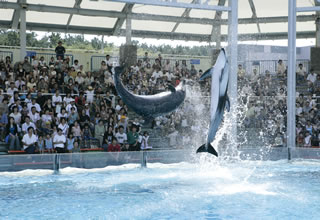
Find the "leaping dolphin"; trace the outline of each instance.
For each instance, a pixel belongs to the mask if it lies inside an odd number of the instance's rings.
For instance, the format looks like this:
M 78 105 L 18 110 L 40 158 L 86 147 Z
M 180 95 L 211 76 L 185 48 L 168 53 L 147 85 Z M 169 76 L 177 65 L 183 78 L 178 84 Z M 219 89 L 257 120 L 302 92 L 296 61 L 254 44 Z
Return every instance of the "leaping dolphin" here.
M 121 81 L 120 76 L 123 71 L 123 67 L 116 67 L 115 70 L 114 80 L 116 89 L 119 95 L 123 101 L 128 107 L 139 115 L 143 116 L 147 120 L 169 113 L 173 111 L 181 105 L 185 99 L 186 93 L 181 82 L 175 89 L 173 86 L 169 86 L 170 91 L 160 93 L 153 95 L 137 95 L 133 94 L 126 90 Z
M 200 78 L 201 81 L 206 78 L 211 76 L 211 103 L 210 108 L 211 120 L 207 138 L 207 143 L 198 148 L 197 153 L 202 152 L 207 152 L 212 154 L 218 157 L 218 154 L 211 144 L 215 137 L 217 131 L 222 121 L 225 108 L 230 112 L 230 102 L 227 94 L 229 74 L 229 66 L 226 55 L 224 49 L 221 49 L 215 64 L 212 68 L 206 71 Z

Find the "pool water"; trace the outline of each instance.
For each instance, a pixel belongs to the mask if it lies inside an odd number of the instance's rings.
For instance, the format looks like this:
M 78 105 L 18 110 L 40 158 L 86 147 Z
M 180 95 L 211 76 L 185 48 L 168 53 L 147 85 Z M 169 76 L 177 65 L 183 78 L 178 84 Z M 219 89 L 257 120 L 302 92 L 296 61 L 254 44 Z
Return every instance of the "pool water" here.
M 27 170 L 19 172 L 0 172 L 0 219 L 97 219 L 247 219 L 320 219 L 320 161 L 306 160 L 297 160 L 289 163 L 285 160 L 273 162 L 267 161 L 208 161 L 199 163 L 149 164 L 147 169 L 141 169 L 140 165 L 132 164 L 117 166 L 111 166 L 101 169 L 91 169 L 63 168 L 59 175 L 53 175 L 53 171 L 45 170 Z

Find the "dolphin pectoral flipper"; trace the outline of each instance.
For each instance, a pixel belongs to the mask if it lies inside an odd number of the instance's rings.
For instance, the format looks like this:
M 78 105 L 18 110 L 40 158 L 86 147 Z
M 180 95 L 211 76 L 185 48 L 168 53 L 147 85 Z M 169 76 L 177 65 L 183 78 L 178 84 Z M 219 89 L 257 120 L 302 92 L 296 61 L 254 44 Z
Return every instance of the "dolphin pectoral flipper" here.
M 230 100 L 228 95 L 226 95 L 226 107 L 228 112 L 230 112 Z
M 173 93 L 177 92 L 176 91 L 175 87 L 173 85 L 169 84 L 168 87 L 169 90 Z
M 205 144 L 201 146 L 197 149 L 196 153 L 207 152 L 212 154 L 216 156 L 217 157 L 218 157 L 218 153 L 217 152 L 209 142 L 207 145 L 207 146 L 206 148 L 206 144 Z
M 202 74 L 199 79 L 201 81 L 209 77 L 211 77 L 212 72 L 214 68 L 215 67 L 213 67 L 209 69 Z

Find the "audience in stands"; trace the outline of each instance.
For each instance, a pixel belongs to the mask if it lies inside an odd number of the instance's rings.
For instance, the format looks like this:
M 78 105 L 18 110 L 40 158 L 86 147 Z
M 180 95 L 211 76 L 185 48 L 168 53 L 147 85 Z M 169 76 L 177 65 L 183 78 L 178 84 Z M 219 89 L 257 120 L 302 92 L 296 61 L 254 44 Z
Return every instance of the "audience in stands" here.
M 41 152 L 77 152 L 82 148 L 100 147 L 107 151 L 129 151 L 150 148 L 149 134 L 141 128 L 141 118 L 131 118 L 127 107 L 117 95 L 113 82 L 113 63 L 109 55 L 102 61 L 100 70 L 93 72 L 85 72 L 81 63 L 76 59 L 72 64 L 69 58 L 65 56 L 65 49 L 60 41 L 56 51 L 56 58 L 52 56 L 48 63 L 41 57 L 33 56 L 31 64 L 28 56 L 21 62 L 12 63 L 10 56 L 0 62 L 0 83 L 2 88 L 0 95 L 0 125 L 1 139 L 7 142 L 10 150 L 21 150 L 20 142 L 28 153 L 32 153 L 37 150 Z M 281 146 L 285 144 L 286 121 L 286 81 L 287 69 L 283 61 L 279 60 L 275 70 L 261 74 L 255 69 L 250 73 L 246 72 L 245 66 L 238 65 L 238 85 L 240 93 L 239 102 L 246 104 L 243 128 L 259 128 L 267 135 L 274 146 Z M 210 80 L 206 80 L 200 86 L 197 82 L 198 77 L 202 74 L 202 70 L 197 71 L 193 64 L 189 69 L 186 62 L 170 63 L 170 60 L 163 60 L 160 53 L 153 63 L 146 52 L 144 58 L 129 68 L 121 77 L 123 83 L 129 91 L 141 95 L 150 95 L 167 90 L 170 84 L 177 85 L 184 79 L 188 85 L 200 87 L 204 96 L 210 94 Z M 320 96 L 320 77 L 312 68 L 308 74 L 308 70 L 300 63 L 296 71 L 298 86 L 306 84 L 307 89 L 300 93 L 297 102 L 296 122 L 297 126 L 297 145 L 307 147 L 319 145 L 320 127 L 319 119 L 320 114 L 317 97 Z M 152 126 L 163 135 L 170 137 L 170 140 L 181 138 L 176 143 L 183 143 L 183 137 L 179 137 L 175 131 L 191 131 L 198 126 L 196 120 L 184 117 L 179 110 L 171 114 L 156 118 Z M 182 107 L 187 112 L 189 102 Z

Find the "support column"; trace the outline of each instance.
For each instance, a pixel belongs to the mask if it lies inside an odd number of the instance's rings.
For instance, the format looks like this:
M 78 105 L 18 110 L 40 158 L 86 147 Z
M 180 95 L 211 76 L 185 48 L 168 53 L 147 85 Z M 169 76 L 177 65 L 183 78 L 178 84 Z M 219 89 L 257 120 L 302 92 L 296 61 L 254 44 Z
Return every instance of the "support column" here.
M 131 45 L 132 41 L 131 42 L 132 32 L 132 24 L 131 13 L 129 14 L 127 14 L 126 23 L 126 45 Z
M 237 111 L 237 98 L 238 94 L 237 89 L 237 73 L 238 41 L 238 0 L 229 0 L 228 3 L 229 7 L 231 7 L 231 11 L 228 12 L 228 58 L 230 66 L 229 79 L 229 93 L 231 108 L 231 114 L 232 130 L 231 132 L 233 144 L 237 144 L 237 115 L 236 117 Z
M 288 75 L 287 84 L 288 90 L 287 88 L 288 93 L 287 100 L 287 146 L 290 153 L 290 148 L 295 148 L 296 144 L 296 134 L 295 129 L 296 125 L 295 123 L 295 119 L 296 87 L 296 32 L 296 0 L 289 0 L 289 4 L 288 13 L 289 11 L 288 20 Z M 287 159 L 291 159 L 290 157 Z
M 123 66 L 129 67 L 133 65 L 137 62 L 137 47 L 136 45 L 132 45 L 132 39 L 131 41 L 132 34 L 132 30 L 131 26 L 132 24 L 131 13 L 129 13 L 127 14 L 126 23 L 126 44 L 121 46 L 120 47 L 120 65 Z
M 104 35 L 102 35 L 101 40 L 101 53 L 104 54 Z
M 21 7 L 20 12 L 20 27 L 19 31 L 20 35 L 20 60 L 23 60 L 26 55 L 26 9 Z
M 316 30 L 316 47 L 320 47 L 320 17 L 317 17 L 316 22 L 315 20 Z M 317 15 L 320 16 L 320 15 L 317 11 Z

